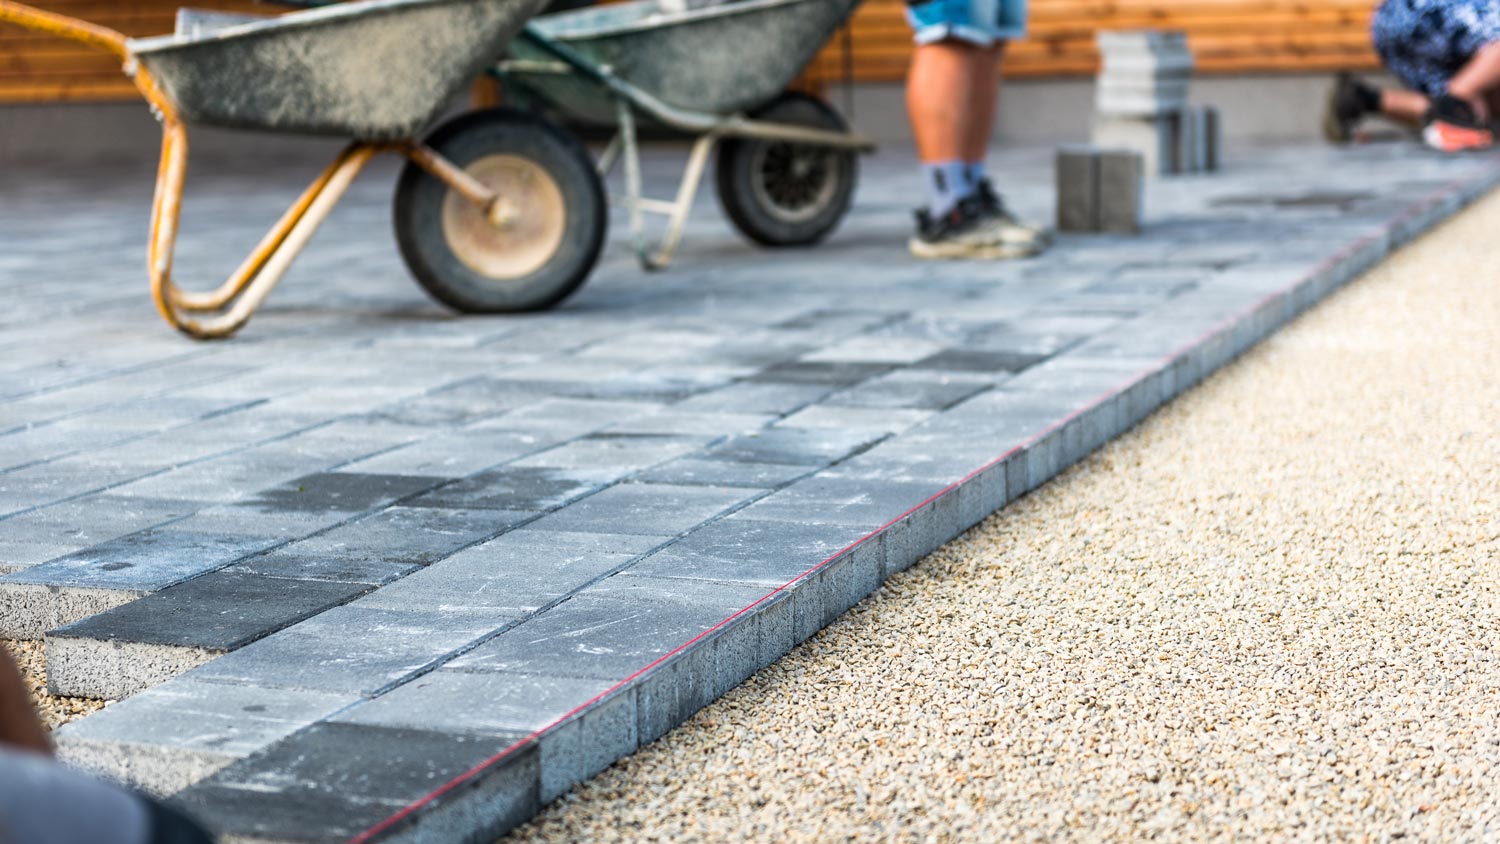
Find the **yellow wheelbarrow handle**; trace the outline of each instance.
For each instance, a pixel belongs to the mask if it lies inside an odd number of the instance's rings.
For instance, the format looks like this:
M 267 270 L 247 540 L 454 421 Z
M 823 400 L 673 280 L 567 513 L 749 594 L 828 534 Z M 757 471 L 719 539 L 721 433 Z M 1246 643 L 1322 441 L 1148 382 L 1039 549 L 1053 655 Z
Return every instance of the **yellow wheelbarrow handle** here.
M 148 269 L 153 300 L 163 319 L 183 333 L 202 339 L 226 337 L 246 323 L 350 185 L 356 175 L 381 147 L 352 143 L 299 198 L 228 280 L 211 292 L 182 291 L 171 278 L 188 158 L 187 128 L 170 100 L 164 95 L 149 72 L 132 61 L 127 37 L 117 31 L 8 0 L 0 0 L 0 21 L 91 45 L 114 55 L 123 61 L 123 69 L 153 108 L 163 125 L 163 144 L 154 199 L 148 255 Z M 202 320 L 190 314 L 212 314 Z

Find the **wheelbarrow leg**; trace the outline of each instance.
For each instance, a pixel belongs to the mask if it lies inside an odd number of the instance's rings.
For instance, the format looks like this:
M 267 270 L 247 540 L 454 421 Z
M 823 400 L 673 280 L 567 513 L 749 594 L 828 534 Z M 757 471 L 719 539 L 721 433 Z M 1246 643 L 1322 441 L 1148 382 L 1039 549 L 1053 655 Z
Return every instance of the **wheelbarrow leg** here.
M 666 232 L 652 261 L 658 269 L 668 265 L 680 241 L 709 158 L 720 138 L 717 134 L 709 133 L 700 136 L 695 142 L 670 215 Z
M 709 132 L 699 135 L 693 147 L 675 199 L 672 203 L 648 200 L 643 197 L 642 175 L 634 115 L 629 104 L 618 98 L 616 102 L 620 129 L 617 138 L 606 152 L 608 166 L 613 167 L 612 153 L 617 143 L 621 147 L 625 168 L 626 196 L 635 253 L 642 268 L 649 271 L 663 269 L 668 265 L 681 238 L 708 160 L 720 138 L 718 132 Z M 648 245 L 644 215 L 648 210 L 669 216 L 666 232 L 655 250 Z
M 246 323 L 285 273 L 359 173 L 380 148 L 369 144 L 349 145 L 277 223 L 230 279 L 213 291 L 194 293 L 181 290 L 172 279 L 173 260 L 179 228 L 187 162 L 187 135 L 185 126 L 172 115 L 164 115 L 163 151 L 154 201 L 148 265 L 153 299 L 162 318 L 179 330 L 200 340 L 226 337 Z M 186 314 L 223 311 L 202 321 Z

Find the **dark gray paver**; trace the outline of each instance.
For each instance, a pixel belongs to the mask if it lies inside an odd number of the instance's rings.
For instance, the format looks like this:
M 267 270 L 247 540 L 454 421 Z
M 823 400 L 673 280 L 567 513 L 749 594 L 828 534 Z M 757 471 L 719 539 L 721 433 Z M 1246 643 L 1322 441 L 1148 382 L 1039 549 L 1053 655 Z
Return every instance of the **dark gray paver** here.
M 223 570 L 196 577 L 138 600 L 48 632 L 48 685 L 53 694 L 112 699 L 123 698 L 375 588 L 372 584 L 271 577 L 244 571 Z
M 172 802 L 192 814 L 216 818 L 223 827 L 235 830 L 241 836 L 270 840 L 318 842 L 350 837 L 399 810 L 410 792 L 434 788 L 485 761 L 504 744 L 496 738 L 344 723 L 317 723 L 180 793 Z M 538 798 L 534 783 L 519 794 L 506 793 L 508 810 L 499 813 L 520 820 L 536 809 Z M 536 767 L 535 748 L 519 752 L 509 765 Z
M 490 319 L 450 317 L 421 298 L 385 238 L 388 185 L 365 178 L 262 315 L 234 343 L 189 344 L 159 326 L 139 290 L 136 215 L 149 200 L 151 162 L 130 187 L 113 171 L 81 195 L 30 172 L 15 175 L 0 213 L 5 311 L 0 317 L 0 623 L 28 616 L 29 635 L 103 611 L 80 628 L 135 618 L 140 640 L 152 638 L 150 610 L 230 652 L 66 728 L 57 737 L 68 758 L 163 792 L 176 791 L 231 839 L 330 840 L 371 828 L 373 840 L 484 840 L 642 742 L 650 741 L 844 612 L 889 575 L 1069 465 L 1496 181 L 1493 162 L 1377 146 L 1254 150 L 1212 177 L 1151 182 L 1143 236 L 1064 237 L 1055 250 L 1032 262 L 915 264 L 904 257 L 910 162 L 876 157 L 848 225 L 816 251 L 759 252 L 743 246 L 705 206 L 672 272 L 644 276 L 616 249 L 577 298 L 546 314 Z M 234 236 L 251 242 L 297 188 L 260 173 L 222 176 L 193 219 L 221 236 L 179 254 L 183 276 L 220 272 Z M 230 605 L 232 585 L 289 579 L 308 598 L 374 590 L 235 649 L 288 607 Z M 1008 201 L 1027 217 L 1050 213 L 1050 152 L 998 154 Z M 151 645 L 53 635 L 48 648 L 103 642 L 77 666 L 98 673 Z M 486 763 L 462 786 L 425 801 L 453 765 Z M 373 773 L 395 764 L 432 775 L 351 779 L 360 763 Z M 158 679 L 184 667 L 185 649 L 151 664 Z M 352 802 L 322 786 L 342 782 L 368 791 Z M 365 741 L 368 760 L 332 752 Z
M 265 553 L 249 557 L 235 564 L 231 569 L 272 576 L 383 584 L 533 519 L 539 514 L 533 512 L 478 509 L 471 510 L 397 506 Z
M 516 511 L 542 511 L 562 506 L 603 487 L 605 483 L 589 470 L 571 470 L 552 467 L 504 467 L 475 474 L 465 479 L 411 499 L 405 503 L 416 508 L 486 509 Z

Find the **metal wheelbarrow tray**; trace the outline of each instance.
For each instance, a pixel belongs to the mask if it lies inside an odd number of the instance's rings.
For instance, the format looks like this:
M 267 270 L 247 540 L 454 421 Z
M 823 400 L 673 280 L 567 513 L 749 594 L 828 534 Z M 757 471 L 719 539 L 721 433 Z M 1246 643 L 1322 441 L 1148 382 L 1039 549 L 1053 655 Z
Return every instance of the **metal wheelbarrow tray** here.
M 839 114 L 815 96 L 784 93 L 838 27 L 845 22 L 860 0 L 696 0 L 685 8 L 671 8 L 662 0 L 638 0 L 537 18 L 524 28 L 495 72 L 523 102 L 571 121 L 619 128 L 599 167 L 607 173 L 621 156 L 626 164 L 626 205 L 631 211 L 637 252 L 644 267 L 658 267 L 670 260 L 711 151 L 719 147 L 716 186 L 729 219 L 749 238 L 768 247 L 815 243 L 832 231 L 847 210 L 857 176 L 856 153 L 874 148 L 868 140 L 852 132 Z M 641 198 L 636 126 L 638 114 L 641 120 L 698 136 L 673 203 Z M 654 253 L 645 243 L 642 212 L 660 213 L 671 217 L 665 237 Z
M 504 110 L 463 115 L 432 133 L 458 155 L 440 153 L 415 138 L 516 34 L 545 0 L 362 0 L 265 19 L 180 15 L 178 34 L 139 39 L 10 0 L 0 0 L 0 20 L 90 44 L 115 54 L 163 123 L 163 145 L 148 258 L 153 297 L 162 316 L 177 329 L 199 338 L 227 336 L 248 320 L 368 161 L 378 152 L 397 152 L 409 160 L 396 194 L 397 239 L 410 270 L 434 297 L 460 310 L 494 312 L 548 307 L 580 286 L 597 257 L 605 222 L 601 186 L 587 153 L 571 136 L 533 118 Z M 352 142 L 279 221 L 229 280 L 211 292 L 184 292 L 170 278 L 187 162 L 189 124 L 352 138 Z

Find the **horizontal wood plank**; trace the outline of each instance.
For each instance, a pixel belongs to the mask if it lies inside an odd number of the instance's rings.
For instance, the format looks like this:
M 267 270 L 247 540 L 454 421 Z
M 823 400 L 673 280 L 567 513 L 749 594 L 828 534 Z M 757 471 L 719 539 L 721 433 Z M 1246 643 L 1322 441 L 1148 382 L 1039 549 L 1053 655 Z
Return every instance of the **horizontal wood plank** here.
M 1005 62 L 1007 75 L 1022 78 L 1092 75 L 1099 63 L 1093 39 L 1099 29 L 1171 28 L 1185 30 L 1200 73 L 1318 72 L 1342 69 L 1369 70 L 1379 66 L 1369 44 L 1370 0 L 1031 0 L 1029 37 L 1010 45 Z M 134 99 L 139 96 L 111 57 L 74 43 L 0 23 L 0 103 Z M 905 76 L 912 48 L 903 0 L 867 0 L 851 19 L 849 31 L 854 51 L 847 61 L 857 81 L 898 82 Z M 136 36 L 171 32 L 178 2 L 163 0 L 34 0 L 38 7 L 75 16 Z M 837 35 L 809 67 L 802 83 L 814 85 L 843 78 L 846 66 L 842 37 Z M 278 7 L 246 0 L 189 0 L 195 8 L 274 14 Z

